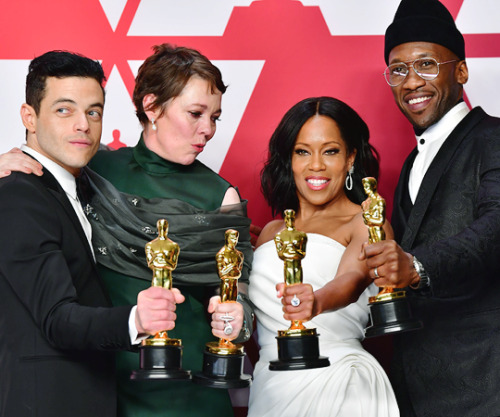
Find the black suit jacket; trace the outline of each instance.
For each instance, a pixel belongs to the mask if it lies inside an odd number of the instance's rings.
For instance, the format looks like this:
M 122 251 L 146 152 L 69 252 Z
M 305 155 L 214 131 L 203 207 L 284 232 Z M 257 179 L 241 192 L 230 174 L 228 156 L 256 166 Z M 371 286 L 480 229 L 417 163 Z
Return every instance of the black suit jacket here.
M 42 177 L 17 173 L 0 180 L 0 335 L 0 417 L 116 416 L 116 403 L 113 350 L 130 348 L 128 329 L 128 318 L 131 307 L 109 308 L 110 303 L 96 269 L 87 240 L 75 212 L 60 185 L 46 169 Z
M 396 237 L 403 249 L 415 255 L 422 263 L 430 276 L 432 284 L 430 290 L 409 292 L 413 315 L 423 320 L 424 329 L 398 335 L 395 339 L 395 354 L 393 370 L 393 383 L 403 416 L 500 416 L 500 119 L 490 117 L 480 108 L 474 108 L 448 137 L 428 169 L 411 212 L 407 218 L 403 212 L 404 198 L 407 193 L 408 175 L 416 155 L 415 149 L 405 162 L 396 191 L 392 221 Z

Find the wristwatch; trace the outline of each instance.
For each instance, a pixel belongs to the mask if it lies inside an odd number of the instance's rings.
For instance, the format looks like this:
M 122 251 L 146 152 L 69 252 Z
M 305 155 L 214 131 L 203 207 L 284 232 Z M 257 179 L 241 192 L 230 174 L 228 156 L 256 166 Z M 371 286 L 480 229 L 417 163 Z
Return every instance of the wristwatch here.
M 416 271 L 420 278 L 420 280 L 417 284 L 413 285 L 410 284 L 410 288 L 414 290 L 419 290 L 430 287 L 430 279 L 421 262 L 414 256 L 413 257 L 413 265 Z

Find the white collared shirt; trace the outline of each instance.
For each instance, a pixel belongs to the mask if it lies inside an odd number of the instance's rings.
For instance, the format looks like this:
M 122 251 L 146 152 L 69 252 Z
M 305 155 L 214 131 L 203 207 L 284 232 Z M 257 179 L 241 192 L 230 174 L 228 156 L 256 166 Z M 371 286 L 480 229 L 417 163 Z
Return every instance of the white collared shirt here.
M 64 168 L 55 162 L 26 145 L 22 145 L 21 150 L 32 156 L 40 162 L 44 167 L 47 170 L 52 174 L 61 186 L 66 194 L 81 224 L 93 255 L 95 262 L 95 257 L 92 246 L 92 231 L 91 226 L 84 212 L 81 204 L 77 195 L 76 184 L 75 177 Z
M 450 134 L 470 111 L 465 102 L 460 102 L 450 110 L 435 124 L 431 126 L 420 136 L 416 136 L 418 152 L 410 172 L 408 185 L 409 193 L 412 203 L 415 203 L 416 198 L 423 179 L 430 165 L 440 149 Z

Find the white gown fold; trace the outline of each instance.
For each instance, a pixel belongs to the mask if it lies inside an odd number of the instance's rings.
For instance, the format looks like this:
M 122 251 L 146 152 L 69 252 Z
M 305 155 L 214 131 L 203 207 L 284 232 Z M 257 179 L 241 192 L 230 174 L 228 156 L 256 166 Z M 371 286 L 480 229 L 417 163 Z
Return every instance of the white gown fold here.
M 356 302 L 340 310 L 321 314 L 305 324 L 308 328 L 316 328 L 319 335 L 321 356 L 329 357 L 331 365 L 325 368 L 291 371 L 272 371 L 268 369 L 269 361 L 278 359 L 276 335 L 278 330 L 286 330 L 291 323 L 284 320 L 281 302 L 276 296 L 275 284 L 283 281 L 283 262 L 279 259 L 272 239 L 255 250 L 250 280 L 249 295 L 256 308 L 258 340 L 260 347 L 260 356 L 254 370 L 254 380 L 250 390 L 249 417 L 386 417 L 398 417 L 399 413 L 393 391 L 386 374 L 374 357 L 364 350 L 360 343 L 368 320 L 368 297 L 377 294 L 377 288 L 372 284 Z M 343 245 L 327 237 L 317 234 L 308 234 L 306 255 L 302 262 L 304 282 L 312 285 L 314 290 L 322 287 L 335 276 L 341 258 L 345 250 Z

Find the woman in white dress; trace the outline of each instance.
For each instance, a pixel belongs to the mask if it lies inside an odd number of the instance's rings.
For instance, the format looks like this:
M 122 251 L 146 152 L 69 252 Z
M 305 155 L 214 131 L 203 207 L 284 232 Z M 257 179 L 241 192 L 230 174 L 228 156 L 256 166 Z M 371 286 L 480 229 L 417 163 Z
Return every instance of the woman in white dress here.
M 284 286 L 283 263 L 278 257 L 273 237 L 285 227 L 283 220 L 271 221 L 262 231 L 257 242 L 250 282 L 249 295 L 256 308 L 260 357 L 254 369 L 254 381 L 250 391 L 249 417 L 299 417 L 303 416 L 320 417 L 331 416 L 354 417 L 393 417 L 399 414 L 392 388 L 382 367 L 361 345 L 363 330 L 368 321 L 368 297 L 377 293 L 364 262 L 359 259 L 362 244 L 368 240 L 368 232 L 363 220 L 360 204 L 364 199 L 361 177 L 378 175 L 378 163 L 370 144 L 368 127 L 355 111 L 339 100 L 328 97 L 306 99 L 293 106 L 285 115 L 270 140 L 269 156 L 262 173 L 262 190 L 275 215 L 289 208 L 296 211 L 295 228 L 307 233 L 306 255 L 302 262 L 304 283 Z M 269 361 L 278 359 L 276 331 L 287 329 L 291 320 L 304 320 L 306 327 L 316 328 L 319 334 L 320 354 L 329 357 L 331 365 L 323 368 L 287 371 L 269 371 Z M 392 237 L 392 228 L 386 223 L 384 227 L 387 237 Z M 301 301 L 297 307 L 290 304 L 295 295 Z

